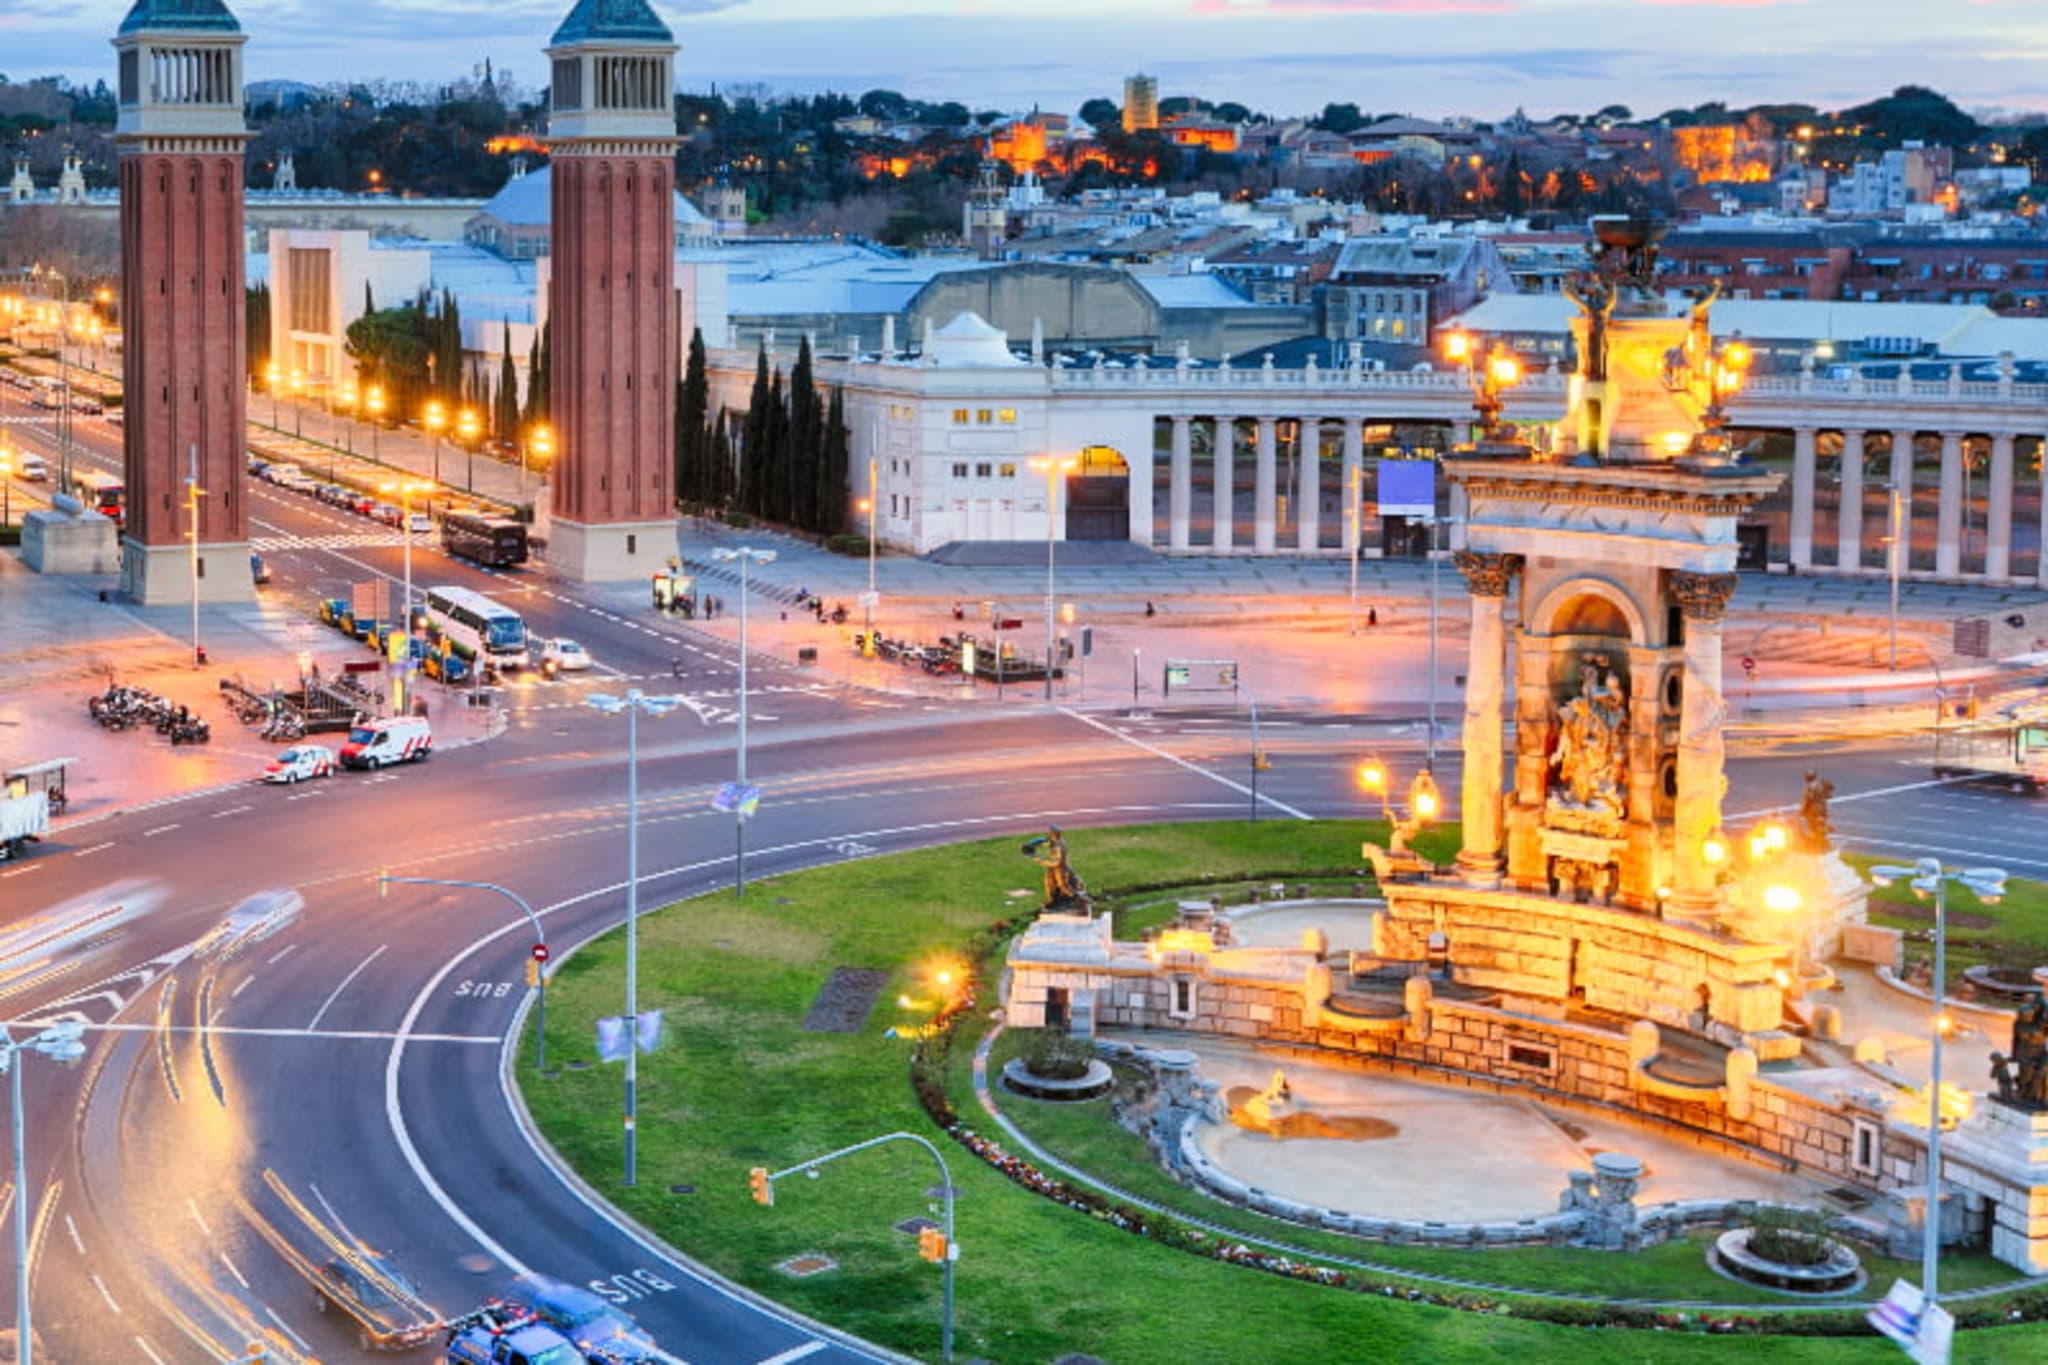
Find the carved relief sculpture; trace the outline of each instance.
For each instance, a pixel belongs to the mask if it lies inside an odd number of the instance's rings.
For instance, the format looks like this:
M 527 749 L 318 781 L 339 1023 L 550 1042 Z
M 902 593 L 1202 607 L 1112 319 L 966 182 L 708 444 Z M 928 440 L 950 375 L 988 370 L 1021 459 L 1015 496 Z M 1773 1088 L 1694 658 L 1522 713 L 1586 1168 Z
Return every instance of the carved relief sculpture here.
M 1618 832 L 1625 809 L 1628 720 L 1625 693 L 1605 654 L 1590 655 L 1581 666 L 1580 693 L 1558 709 L 1558 745 L 1550 763 L 1557 777 L 1547 799 L 1548 823 L 1556 827 L 1611 834 Z
M 2038 993 L 2015 1015 L 2010 1052 L 1991 1054 L 1991 1068 L 1996 1087 L 1995 1099 L 2010 1108 L 2037 1113 L 2048 1112 L 2048 998 Z

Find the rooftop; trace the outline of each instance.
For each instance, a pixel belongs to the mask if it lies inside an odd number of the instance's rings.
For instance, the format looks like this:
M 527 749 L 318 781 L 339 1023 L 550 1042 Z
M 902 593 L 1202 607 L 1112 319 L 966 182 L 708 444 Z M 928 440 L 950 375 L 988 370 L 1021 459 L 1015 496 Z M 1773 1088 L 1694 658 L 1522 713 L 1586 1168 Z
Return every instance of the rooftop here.
M 221 0 L 137 0 L 117 31 L 122 34 L 144 31 L 171 30 L 236 33 L 241 31 L 239 23 Z
M 674 44 L 672 32 L 644 0 L 579 0 L 549 40 L 550 47 L 589 42 L 616 42 Z

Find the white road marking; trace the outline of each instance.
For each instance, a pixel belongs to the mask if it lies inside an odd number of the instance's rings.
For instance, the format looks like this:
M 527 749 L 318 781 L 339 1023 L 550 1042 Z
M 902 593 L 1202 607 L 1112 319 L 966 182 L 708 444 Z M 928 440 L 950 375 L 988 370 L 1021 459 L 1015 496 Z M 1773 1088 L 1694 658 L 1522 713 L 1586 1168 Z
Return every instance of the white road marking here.
M 266 1303 L 265 1312 L 294 1342 L 300 1349 L 310 1352 L 312 1348 L 308 1342 L 271 1308 Z
M 83 1023 L 86 1032 L 119 1033 L 163 1033 L 169 1035 L 205 1034 L 228 1037 L 291 1039 L 312 1039 L 332 1041 L 392 1041 L 402 1037 L 410 1041 L 426 1041 L 476 1045 L 502 1043 L 502 1037 L 491 1035 L 403 1033 L 389 1030 L 316 1030 L 267 1026 L 173 1025 L 106 1023 Z M 0 1025 L 19 1026 L 44 1021 L 16 1019 L 0 1020 Z
M 212 1235 L 211 1230 L 198 1209 L 193 1199 L 189 1195 L 185 1201 L 192 1218 L 199 1227 L 204 1235 L 210 1238 Z
M 381 945 L 372 952 L 348 974 L 327 998 L 306 1027 L 309 1032 L 317 1027 L 321 1019 L 339 996 L 353 980 L 385 952 L 388 945 Z
M 143 1336 L 137 1335 L 133 1339 L 140 1350 L 156 1365 L 167 1365 L 164 1359 Z
M 214 813 L 211 818 L 219 819 L 247 812 L 255 808 L 251 805 L 243 805 Z
M 84 1257 L 87 1253 L 86 1248 L 79 1233 L 72 1216 L 67 1213 L 65 1217 L 65 1223 L 69 1236 L 79 1254 Z
M 252 1287 L 224 1250 L 218 1254 L 219 1259 L 235 1279 L 246 1290 Z
M 120 1315 L 123 1311 L 120 1306 L 114 1299 L 98 1273 L 92 1273 L 90 1278 L 109 1307 L 115 1313 Z
M 1134 736 L 1124 733 L 1092 717 L 1066 707 L 1058 707 L 1060 712 L 1108 735 L 1249 797 L 1253 794 L 1250 788 L 1220 774 L 1211 771 Z M 1260 793 L 1257 799 L 1298 820 L 1310 821 L 1313 817 L 1265 793 Z
M 286 947 L 267 960 L 267 965 L 274 965 L 297 950 L 299 945 L 295 943 Z
M 0 879 L 11 878 L 39 870 L 44 865 L 39 863 L 31 863 L 0 874 Z
M 807 1343 L 782 1352 L 762 1360 L 756 1365 L 790 1365 L 826 1349 L 827 1343 L 821 1339 L 815 1339 Z
M 253 976 L 248 976 L 241 981 L 231 993 L 231 999 L 236 998 L 253 983 L 256 978 Z
M 84 849 L 76 850 L 73 856 L 81 857 L 110 848 L 115 845 L 115 841 L 108 841 Z
M 174 830 L 180 827 L 180 824 L 172 824 L 151 829 L 144 832 L 144 837 L 151 837 Z

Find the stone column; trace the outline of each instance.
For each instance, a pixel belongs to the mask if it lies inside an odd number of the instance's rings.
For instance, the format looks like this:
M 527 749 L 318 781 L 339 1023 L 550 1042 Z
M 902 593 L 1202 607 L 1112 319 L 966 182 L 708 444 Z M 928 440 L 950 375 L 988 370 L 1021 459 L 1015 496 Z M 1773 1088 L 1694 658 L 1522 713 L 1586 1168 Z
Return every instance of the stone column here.
M 1795 570 L 1811 569 L 1815 502 L 1815 458 L 1816 432 L 1813 428 L 1801 427 L 1794 430 L 1792 500 L 1790 531 L 1790 561 Z
M 1212 517 L 1212 548 L 1219 553 L 1228 553 L 1233 549 L 1234 495 L 1235 419 L 1227 416 L 1214 418 Z
M 2001 579 L 2009 576 L 2012 529 L 2011 503 L 2013 490 L 2014 436 L 2009 432 L 1999 432 L 1991 437 L 1989 484 L 1987 492 L 1987 530 L 1984 572 L 1987 577 Z
M 1191 492 L 1191 419 L 1182 415 L 1171 418 L 1169 513 L 1169 546 L 1175 550 L 1188 550 Z
M 1937 527 L 1936 572 L 1938 576 L 1952 578 L 1959 575 L 1961 567 L 1961 531 L 1965 510 L 1963 504 L 1963 433 L 1946 431 L 1941 434 L 1941 457 Z
M 1254 514 L 1254 549 L 1256 553 L 1271 554 L 1276 548 L 1277 483 L 1277 446 L 1276 419 L 1269 417 L 1256 418 Z
M 1471 596 L 1471 627 L 1462 742 L 1464 758 L 1460 806 L 1465 841 L 1456 861 L 1467 882 L 1482 886 L 1498 886 L 1503 868 L 1503 795 L 1504 601 L 1523 565 L 1521 555 L 1457 552 L 1453 561 L 1466 579 Z
M 1837 572 L 1854 573 L 1861 569 L 1861 557 L 1864 487 L 1865 432 L 1845 429 L 1842 433 L 1841 473 L 1837 533 Z
M 1899 512 L 1897 532 L 1901 540 L 1897 550 L 1902 575 L 1910 575 L 1912 567 L 1914 500 L 1914 448 L 1916 432 L 1910 429 L 1891 432 L 1890 485 L 1897 491 Z M 1904 375 L 1909 367 L 1901 366 Z
M 1361 418 L 1350 416 L 1343 419 L 1342 483 L 1345 512 L 1344 521 L 1344 548 L 1347 554 L 1357 554 L 1361 547 L 1363 511 L 1362 504 L 1363 422 Z
M 1298 421 L 1296 512 L 1298 550 L 1305 553 L 1313 553 L 1319 548 L 1320 524 L 1321 453 L 1322 433 L 1320 419 L 1305 418 Z
M 1728 601 L 1738 583 L 1736 574 L 1672 573 L 1669 590 L 1685 619 L 1683 685 L 1676 774 L 1674 885 L 1669 907 L 1677 916 L 1703 924 L 1717 920 L 1723 909 L 1715 869 L 1706 862 L 1702 850 L 1707 839 L 1721 828 L 1721 799 L 1725 791 L 1723 727 L 1726 712 L 1722 696 L 1722 623 Z

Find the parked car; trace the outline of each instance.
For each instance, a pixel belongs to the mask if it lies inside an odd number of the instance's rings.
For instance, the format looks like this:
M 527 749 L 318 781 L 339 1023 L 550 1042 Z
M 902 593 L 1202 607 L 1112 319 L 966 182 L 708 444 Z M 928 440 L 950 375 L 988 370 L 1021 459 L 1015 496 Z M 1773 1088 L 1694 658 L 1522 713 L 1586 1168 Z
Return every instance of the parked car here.
M 105 410 L 102 401 L 92 395 L 81 393 L 74 389 L 70 400 L 73 413 L 87 416 L 102 415 Z
M 51 478 L 50 468 L 46 460 L 39 454 L 24 452 L 19 457 L 18 473 L 20 478 L 28 481 L 45 482 Z
M 535 1274 L 526 1274 L 517 1278 L 498 1300 L 509 1307 L 528 1312 L 571 1342 L 589 1358 L 622 1361 L 652 1360 L 660 1358 L 653 1338 L 626 1314 L 589 1289 Z
M 402 515 L 400 508 L 388 503 L 378 502 L 373 504 L 368 514 L 372 519 L 387 525 L 396 526 L 400 523 Z
M 301 744 L 286 749 L 267 765 L 264 775 L 265 782 L 291 784 L 308 779 L 332 776 L 336 768 L 335 754 L 321 745 Z
M 247 457 L 247 472 L 249 476 L 257 478 L 267 478 L 269 471 L 272 467 L 271 463 L 250 453 Z
M 368 494 L 352 492 L 348 501 L 348 508 L 355 514 L 368 517 L 377 505 L 377 500 Z
M 359 724 L 350 730 L 347 741 L 340 750 L 339 757 L 343 766 L 373 770 L 404 761 L 423 761 L 430 756 L 433 736 L 428 721 L 422 717 L 401 716 Z
M 315 1276 L 316 1306 L 322 1312 L 333 1310 L 349 1315 L 358 1325 L 358 1343 L 364 1350 L 402 1350 L 431 1342 L 442 1327 L 437 1316 L 423 1300 L 419 1291 L 388 1257 L 368 1250 L 352 1250 L 325 1263 Z
M 561 671 L 586 671 L 592 666 L 591 656 L 578 641 L 566 638 L 556 638 L 545 641 L 542 646 L 540 662 L 543 669 L 551 665 Z
M 431 534 L 434 528 L 433 519 L 425 512 L 412 512 L 409 517 L 407 528 L 412 534 Z

